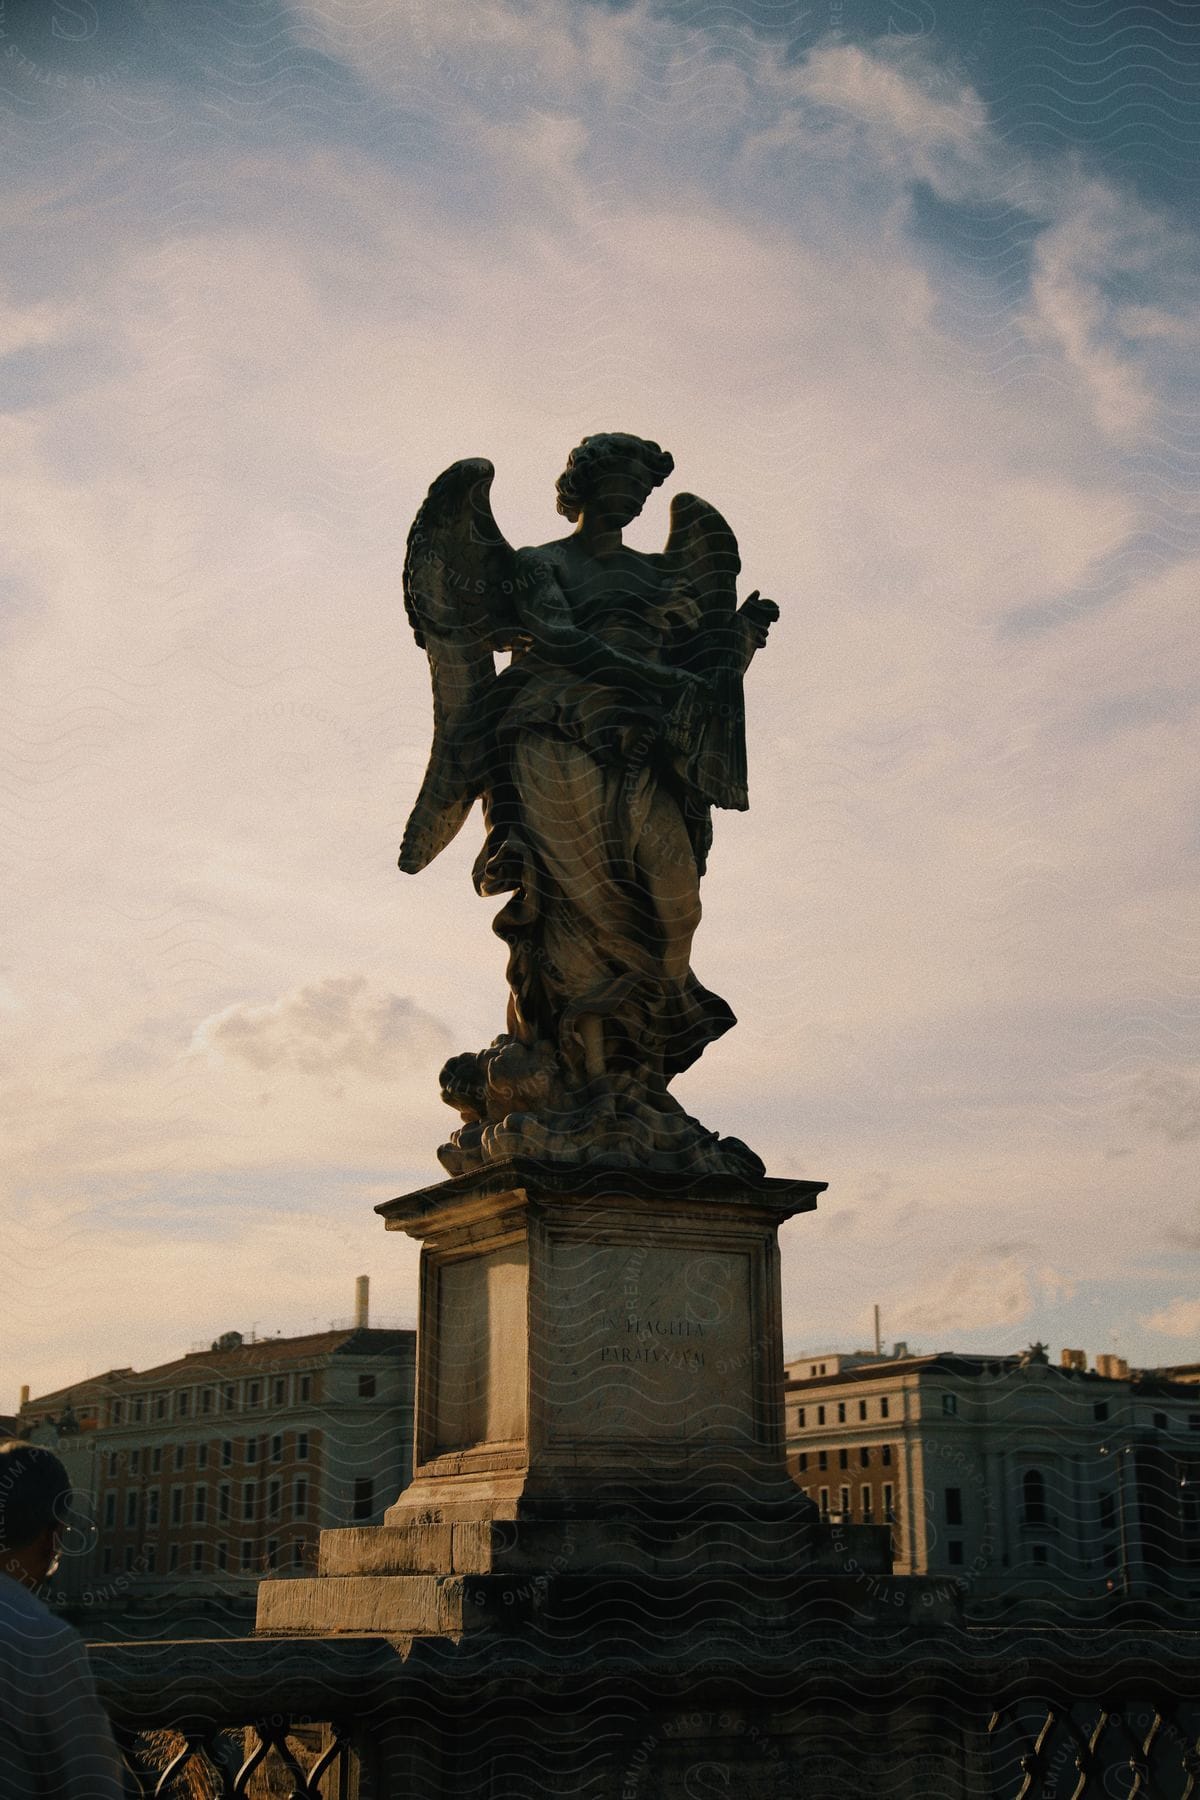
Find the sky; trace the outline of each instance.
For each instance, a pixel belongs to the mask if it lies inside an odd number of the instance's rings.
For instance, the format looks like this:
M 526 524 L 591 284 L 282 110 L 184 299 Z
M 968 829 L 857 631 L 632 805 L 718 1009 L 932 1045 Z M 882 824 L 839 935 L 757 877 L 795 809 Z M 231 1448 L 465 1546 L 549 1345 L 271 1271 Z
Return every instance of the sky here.
M 496 517 L 514 545 L 560 536 L 552 483 L 586 431 L 633 430 L 671 449 L 677 470 L 629 534 L 636 548 L 662 547 L 670 492 L 685 487 L 717 504 L 739 536 L 745 584 L 777 599 L 782 618 L 747 680 L 751 812 L 719 814 L 693 967 L 740 1018 L 675 1089 L 706 1125 L 752 1143 L 773 1174 L 828 1181 L 819 1210 L 782 1231 L 787 1349 L 865 1344 L 877 1302 L 888 1344 L 1011 1352 L 1038 1338 L 1157 1366 L 1200 1357 L 1197 699 L 1200 14 L 1193 6 L 1089 0 L 594 3 L 590 0 L 196 0 L 195 4 L 0 3 L 0 641 L 6 702 L 0 720 L 0 1153 L 6 1204 L 0 1407 L 114 1366 L 151 1367 L 232 1328 L 292 1334 L 349 1318 L 356 1274 L 370 1273 L 375 1323 L 413 1323 L 417 1246 L 382 1229 L 374 1204 L 440 1177 L 438 1066 L 503 1028 L 503 950 L 470 883 L 479 816 L 419 879 L 394 867 L 431 738 L 428 670 L 405 625 L 399 578 L 407 529 L 431 479 L 459 456 L 492 459 Z

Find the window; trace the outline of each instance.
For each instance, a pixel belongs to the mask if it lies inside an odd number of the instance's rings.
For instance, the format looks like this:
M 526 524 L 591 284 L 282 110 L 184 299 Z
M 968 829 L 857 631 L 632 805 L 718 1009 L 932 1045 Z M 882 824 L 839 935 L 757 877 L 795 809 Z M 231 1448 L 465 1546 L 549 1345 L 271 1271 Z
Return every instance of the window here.
M 244 1459 L 247 1464 L 254 1463 L 257 1459 L 257 1440 L 254 1438 L 248 1438 L 245 1443 L 245 1448 Z
M 1035 1468 L 1025 1472 L 1022 1483 L 1022 1488 L 1024 1512 L 1023 1523 L 1030 1526 L 1038 1526 L 1046 1524 L 1045 1479 L 1041 1472 Z
M 952 1393 L 944 1393 L 941 1398 L 942 1400 L 942 1411 L 944 1416 L 955 1416 L 957 1413 L 957 1396 Z
M 884 1483 L 882 1489 L 882 1500 L 884 1519 L 890 1523 L 894 1523 L 896 1518 L 894 1502 L 894 1494 L 893 1483 Z
M 136 1490 L 127 1490 L 125 1497 L 125 1525 L 128 1530 L 136 1527 L 138 1514 L 138 1494 Z
M 283 1456 L 283 1440 L 282 1435 L 278 1434 L 273 1436 L 271 1446 L 271 1461 L 277 1463 L 281 1461 Z
M 872 1519 L 873 1502 L 872 1491 L 869 1485 L 863 1484 L 860 1490 L 860 1498 L 863 1523 L 870 1523 Z
M 828 1487 L 821 1487 L 819 1490 L 819 1506 L 822 1517 L 827 1517 L 829 1512 L 829 1491 Z
M 1200 1412 L 1188 1413 L 1188 1429 L 1192 1431 L 1200 1431 Z
M 157 1474 L 161 1472 L 162 1464 L 162 1451 L 161 1447 L 155 1447 L 151 1453 L 150 1466 L 152 1474 Z
M 800 1452 L 798 1460 L 800 1472 L 806 1472 L 808 1464 L 808 1456 L 806 1452 Z
M 867 1419 L 867 1400 L 860 1400 L 858 1403 L 858 1417 L 861 1422 Z
M 208 1443 L 202 1443 L 197 1446 L 197 1452 L 196 1459 L 198 1468 L 203 1469 L 207 1467 L 208 1459 Z
M 1035 1565 L 1040 1566 L 1045 1566 L 1048 1560 L 1047 1547 L 1044 1545 L 1034 1545 L 1032 1548 L 1032 1560 Z
M 249 1407 L 256 1407 L 261 1404 L 262 1384 L 258 1381 L 252 1381 L 248 1384 L 247 1403 Z
M 107 1461 L 107 1473 L 111 1479 L 117 1475 L 118 1467 L 118 1453 L 114 1451 L 109 1451 Z
M 268 1570 L 274 1570 L 278 1564 L 279 1543 L 277 1539 L 272 1538 L 267 1541 L 265 1561 Z
M 149 1574 L 154 1574 L 156 1567 L 156 1550 L 154 1546 L 150 1545 L 144 1547 L 143 1554 L 145 1571 Z
M 141 1454 L 139 1449 L 135 1448 L 130 1451 L 128 1460 L 129 1472 L 132 1475 L 137 1475 L 140 1471 L 140 1462 Z
M 843 1486 L 839 1488 L 840 1504 L 840 1510 L 843 1520 L 849 1519 L 851 1514 L 850 1491 L 849 1486 Z
M 305 1374 L 300 1376 L 299 1381 L 299 1397 L 302 1403 L 311 1400 L 312 1390 L 312 1380 L 311 1375 Z
M 797 1418 L 797 1428 L 804 1428 L 806 1424 L 806 1408 L 802 1406 L 798 1409 Z
M 192 1546 L 192 1555 L 191 1564 L 193 1572 L 198 1574 L 202 1571 L 204 1559 L 204 1545 L 200 1542 L 194 1542 Z
M 240 1568 L 243 1573 L 252 1570 L 254 1549 L 252 1541 L 243 1539 L 240 1546 Z
M 298 1539 L 293 1542 L 292 1549 L 292 1567 L 297 1568 L 303 1567 L 304 1562 L 305 1543 L 303 1539 Z
M 207 1511 L 207 1487 L 203 1484 L 198 1484 L 194 1490 L 193 1522 L 200 1525 L 206 1521 Z
M 880 1398 L 880 1417 L 885 1418 L 889 1417 L 889 1397 L 885 1395 Z
M 870 1466 L 870 1451 L 868 1446 L 862 1446 L 859 1450 L 859 1462 L 860 1466 L 865 1468 Z
M 1117 1521 L 1117 1504 L 1115 1495 L 1110 1492 L 1102 1492 L 1098 1498 L 1098 1523 L 1100 1531 L 1107 1531 L 1113 1529 Z
M 160 1490 L 155 1487 L 147 1491 L 146 1502 L 146 1524 L 148 1528 L 157 1528 L 159 1524 Z
M 117 1400 L 112 1403 L 111 1410 L 111 1423 L 115 1425 L 120 1424 L 122 1420 L 123 1406 L 121 1400 Z
M 133 1422 L 138 1423 L 143 1423 L 145 1403 L 145 1396 L 138 1396 L 133 1400 L 132 1407 L 132 1412 Z
M 228 1566 L 228 1545 L 226 1541 L 219 1541 L 216 1546 L 216 1566 L 219 1571 L 225 1571 Z
M 306 1477 L 297 1477 L 294 1484 L 293 1514 L 296 1519 L 303 1519 L 307 1518 L 308 1496 L 308 1483 Z
M 267 1518 L 276 1519 L 280 1516 L 282 1485 L 281 1480 L 277 1478 L 271 1480 L 268 1486 L 267 1501 Z
M 1154 1428 L 1160 1430 L 1164 1430 L 1168 1428 L 1168 1419 L 1166 1414 L 1162 1412 L 1155 1412 L 1152 1417 L 1152 1423 Z
M 222 1388 L 222 1406 L 224 1411 L 231 1411 L 235 1409 L 236 1401 L 236 1383 L 225 1383 Z
M 889 1444 L 884 1444 L 881 1448 L 881 1463 L 885 1466 L 890 1466 L 892 1463 L 892 1446 Z
M 242 1487 L 242 1519 L 246 1522 L 251 1522 L 255 1519 L 256 1485 L 254 1481 L 245 1481 Z
M 221 1467 L 227 1467 L 231 1466 L 233 1459 L 233 1444 L 232 1440 L 223 1440 L 221 1450 Z
M 945 1517 L 947 1525 L 961 1525 L 963 1521 L 962 1490 L 958 1487 L 947 1487 L 945 1491 Z
M 177 1393 L 176 1400 L 176 1413 L 179 1418 L 185 1417 L 189 1414 L 190 1398 L 189 1390 L 182 1390 Z
M 176 1526 L 182 1524 L 183 1518 L 184 1490 L 180 1487 L 176 1487 L 171 1490 L 171 1525 Z
M 273 1382 L 272 1393 L 274 1406 L 283 1406 L 286 1402 L 286 1377 L 276 1377 Z
M 173 1543 L 169 1546 L 168 1559 L 169 1570 L 173 1572 L 177 1570 L 179 1565 L 180 1548 L 178 1543 Z
M 818 1451 L 817 1464 L 818 1470 L 825 1471 L 828 1466 L 828 1453 L 824 1450 Z
M 360 1399 L 374 1398 L 377 1390 L 377 1383 L 375 1374 L 360 1374 L 357 1381 L 358 1395 Z
M 824 1405 L 819 1405 L 817 1409 L 817 1421 L 818 1425 L 824 1425 L 826 1422 L 826 1409 Z
M 819 1366 L 819 1373 L 823 1376 L 826 1372 L 826 1363 L 822 1362 Z
M 104 1521 L 106 1528 L 115 1526 L 116 1518 L 117 1495 L 110 1491 L 105 1495 L 104 1514 Z
M 154 1399 L 154 1418 L 157 1420 L 165 1419 L 167 1408 L 167 1397 L 165 1393 L 158 1393 Z
M 182 1444 L 177 1444 L 174 1449 L 173 1466 L 176 1472 L 182 1471 L 185 1465 L 186 1447 Z
M 134 1558 L 134 1550 L 132 1545 L 125 1547 L 124 1554 L 124 1568 L 126 1572 L 131 1572 L 133 1568 Z
M 845 1402 L 837 1402 L 837 1421 L 843 1424 L 846 1420 L 846 1406 Z
M 949 1540 L 947 1545 L 948 1561 L 951 1566 L 962 1566 L 964 1562 L 964 1546 L 962 1540 Z
M 1096 1422 L 1103 1422 L 1108 1420 L 1110 1411 L 1109 1403 L 1105 1401 L 1094 1402 L 1093 1409 L 1093 1417 Z
M 102 1572 L 107 1575 L 112 1572 L 113 1555 L 111 1546 L 104 1546 L 102 1554 Z
M 352 1516 L 354 1520 L 370 1520 L 374 1504 L 373 1490 L 374 1486 L 373 1479 L 369 1477 L 357 1477 L 354 1483 L 354 1494 Z
M 847 1447 L 841 1447 L 838 1453 L 838 1465 L 840 1469 L 846 1469 L 849 1465 L 849 1456 Z
M 296 1442 L 296 1459 L 301 1460 L 307 1460 L 309 1455 L 309 1434 L 305 1432 L 297 1433 Z
M 212 1412 L 213 1392 L 211 1388 L 203 1388 L 200 1394 L 200 1410 L 203 1415 Z

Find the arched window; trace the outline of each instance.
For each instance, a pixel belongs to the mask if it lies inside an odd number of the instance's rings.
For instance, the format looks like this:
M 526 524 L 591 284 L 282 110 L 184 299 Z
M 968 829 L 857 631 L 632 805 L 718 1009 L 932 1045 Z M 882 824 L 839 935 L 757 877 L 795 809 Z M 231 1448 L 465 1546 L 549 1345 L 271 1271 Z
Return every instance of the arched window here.
M 1040 1470 L 1032 1469 L 1026 1471 L 1023 1478 L 1023 1496 L 1024 1524 L 1029 1525 L 1044 1525 L 1046 1521 L 1046 1499 L 1045 1478 Z

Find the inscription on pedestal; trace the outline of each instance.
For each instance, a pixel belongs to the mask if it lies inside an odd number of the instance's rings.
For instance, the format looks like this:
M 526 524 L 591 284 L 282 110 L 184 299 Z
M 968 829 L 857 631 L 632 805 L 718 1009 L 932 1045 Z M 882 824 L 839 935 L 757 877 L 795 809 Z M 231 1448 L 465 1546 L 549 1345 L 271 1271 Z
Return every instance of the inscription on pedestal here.
M 577 1243 L 557 1243 L 552 1250 L 544 1348 L 537 1373 L 544 1385 L 551 1442 L 582 1438 L 744 1442 L 754 1437 L 754 1362 L 751 1326 L 749 1258 L 736 1252 Z

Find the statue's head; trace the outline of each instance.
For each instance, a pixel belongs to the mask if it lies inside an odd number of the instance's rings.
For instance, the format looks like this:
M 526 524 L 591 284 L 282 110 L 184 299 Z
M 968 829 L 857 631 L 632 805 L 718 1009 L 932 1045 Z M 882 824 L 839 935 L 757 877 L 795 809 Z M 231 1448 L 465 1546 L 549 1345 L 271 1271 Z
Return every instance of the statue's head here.
M 577 521 L 588 502 L 596 497 L 602 486 L 613 497 L 620 496 L 621 510 L 631 518 L 637 515 L 649 493 L 666 479 L 674 468 L 673 457 L 656 443 L 630 434 L 613 432 L 588 435 L 569 455 L 567 465 L 557 482 L 557 510 L 572 522 Z

